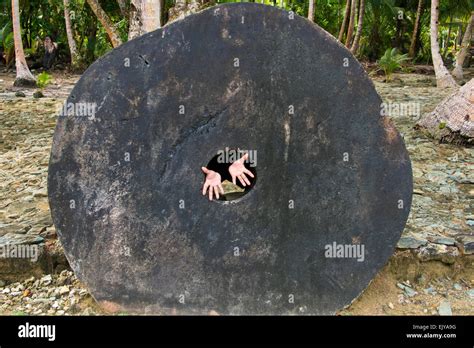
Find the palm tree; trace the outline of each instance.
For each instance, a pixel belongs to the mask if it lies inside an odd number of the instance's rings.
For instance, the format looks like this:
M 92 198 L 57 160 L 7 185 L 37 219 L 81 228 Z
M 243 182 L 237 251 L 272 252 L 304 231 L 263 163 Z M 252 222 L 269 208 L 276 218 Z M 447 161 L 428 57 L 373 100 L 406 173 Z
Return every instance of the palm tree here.
M 469 49 L 471 40 L 473 25 L 474 27 L 474 10 L 471 13 L 470 19 L 463 37 L 461 47 L 456 57 L 456 64 L 453 73 L 454 77 L 459 80 L 463 80 L 463 65 Z
M 350 13 L 350 8 L 351 0 L 346 0 L 346 4 L 345 11 L 343 19 L 339 33 L 338 37 L 338 41 L 342 42 L 343 37 L 346 29 L 347 21 L 348 18 Z
M 71 24 L 71 20 L 69 7 L 70 3 L 69 0 L 63 0 L 66 31 L 68 43 L 70 51 L 71 59 L 71 67 L 74 71 L 78 68 L 79 64 L 79 57 L 74 37 L 73 30 Z
M 163 25 L 162 20 L 163 4 L 162 0 L 132 0 L 131 3 L 130 17 L 129 40 L 142 35 L 148 32 L 153 31 L 159 28 Z
M 308 19 L 313 22 L 314 22 L 314 10 L 315 0 L 309 0 L 309 6 L 308 15 Z
M 19 4 L 19 0 L 12 0 L 12 21 L 14 40 L 15 51 L 16 71 L 16 78 L 14 82 L 14 86 L 31 87 L 36 87 L 36 80 L 30 71 L 26 62 L 21 35 L 20 18 Z
M 409 53 L 408 53 L 410 57 L 414 58 L 416 53 L 416 50 L 418 43 L 420 31 L 420 23 L 421 17 L 423 13 L 424 7 L 424 0 L 419 0 L 417 10 L 415 22 L 409 50 Z
M 87 0 L 88 4 L 99 20 L 107 33 L 110 40 L 114 48 L 122 44 L 120 36 L 113 23 L 110 19 L 106 13 L 102 8 L 98 0 Z
M 352 43 L 351 52 L 354 54 L 356 54 L 358 50 L 363 27 L 363 22 L 365 10 L 365 0 L 360 0 L 358 24 L 356 33 L 353 44 Z
M 129 15 L 129 11 L 127 5 L 127 1 L 125 0 L 117 0 L 118 6 L 119 4 L 120 11 L 122 15 L 122 16 L 127 18 Z
M 349 24 L 348 31 L 346 39 L 346 47 L 349 48 L 352 42 L 352 38 L 355 24 L 355 15 L 357 7 L 358 1 L 359 0 L 352 0 L 351 7 Z
M 431 0 L 431 14 L 430 31 L 431 49 L 433 64 L 435 72 L 437 84 L 438 88 L 456 87 L 457 85 L 454 79 L 449 72 L 445 66 L 441 56 L 440 51 L 438 39 L 438 30 L 439 8 L 439 0 Z

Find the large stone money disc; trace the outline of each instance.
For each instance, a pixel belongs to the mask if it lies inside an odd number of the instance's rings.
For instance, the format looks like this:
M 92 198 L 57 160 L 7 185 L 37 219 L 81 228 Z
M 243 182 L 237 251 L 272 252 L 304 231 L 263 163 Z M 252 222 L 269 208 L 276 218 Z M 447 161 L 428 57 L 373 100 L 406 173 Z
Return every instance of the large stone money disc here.
M 331 314 L 349 304 L 362 292 L 392 254 L 406 222 L 411 202 L 412 181 L 410 160 L 398 132 L 381 113 L 381 101 L 367 75 L 352 55 L 329 34 L 302 17 L 273 7 L 244 3 L 215 6 L 120 46 L 93 64 L 75 86 L 57 123 L 49 167 L 49 197 L 53 219 L 71 267 L 90 290 L 95 299 L 110 308 L 147 313 L 296 314 Z M 201 194 L 203 175 L 200 168 L 225 147 L 245 149 L 255 154 L 257 179 L 252 191 L 232 202 L 211 202 Z

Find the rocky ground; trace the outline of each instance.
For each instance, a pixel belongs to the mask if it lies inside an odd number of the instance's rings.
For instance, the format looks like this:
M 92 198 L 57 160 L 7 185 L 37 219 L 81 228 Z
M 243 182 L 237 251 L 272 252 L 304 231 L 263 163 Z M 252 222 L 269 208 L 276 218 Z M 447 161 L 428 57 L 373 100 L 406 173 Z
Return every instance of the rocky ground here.
M 390 115 L 404 138 L 413 163 L 414 185 L 413 205 L 407 225 L 394 256 L 361 296 L 348 308 L 340 312 L 341 315 L 368 314 L 451 314 L 474 315 L 474 199 L 474 150 L 438 143 L 412 129 L 421 114 L 432 110 L 451 91 L 436 89 L 433 75 L 399 74 L 389 83 L 383 82 L 381 77 L 373 78 L 377 89 L 386 103 L 414 103 L 420 106 L 420 114 L 416 113 L 400 115 L 395 109 Z M 44 98 L 33 98 L 33 91 L 11 88 L 14 76 L 0 73 L 0 245 L 10 244 L 37 245 L 40 253 L 37 261 L 0 258 L 0 314 L 26 315 L 87 315 L 104 313 L 96 305 L 85 288 L 70 271 L 52 225 L 47 198 L 47 169 L 52 136 L 58 111 L 78 77 L 55 73 L 53 83 L 43 90 Z

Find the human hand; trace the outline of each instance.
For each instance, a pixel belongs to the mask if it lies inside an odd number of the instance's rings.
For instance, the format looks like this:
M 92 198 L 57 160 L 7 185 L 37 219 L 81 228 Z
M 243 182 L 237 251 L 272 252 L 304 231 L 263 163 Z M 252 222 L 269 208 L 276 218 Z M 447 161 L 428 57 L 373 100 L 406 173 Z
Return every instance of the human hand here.
M 214 171 L 210 170 L 205 167 L 201 167 L 202 171 L 206 174 L 206 178 L 203 187 L 202 194 L 205 195 L 207 190 L 208 190 L 208 194 L 210 202 L 211 201 L 213 200 L 213 193 L 218 200 L 219 198 L 219 189 L 223 195 L 224 191 L 221 182 L 221 175 L 218 173 Z
M 245 167 L 244 163 L 248 158 L 248 153 L 245 154 L 245 155 L 238 160 L 233 163 L 229 168 L 229 172 L 232 178 L 232 181 L 235 186 L 236 182 L 236 178 L 238 178 L 241 183 L 244 187 L 247 185 L 251 185 L 250 181 L 249 180 L 246 176 L 246 174 L 250 176 L 252 178 L 254 178 L 254 174 L 249 170 Z

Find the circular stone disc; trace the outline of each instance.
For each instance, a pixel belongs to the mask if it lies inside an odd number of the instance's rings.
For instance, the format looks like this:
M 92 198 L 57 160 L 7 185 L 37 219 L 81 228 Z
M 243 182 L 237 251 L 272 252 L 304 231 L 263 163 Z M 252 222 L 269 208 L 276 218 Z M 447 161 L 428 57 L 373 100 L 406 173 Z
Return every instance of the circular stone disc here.
M 71 93 L 56 127 L 49 169 L 49 196 L 53 219 L 72 268 L 98 301 L 112 307 L 151 313 L 206 313 L 213 311 L 224 314 L 330 314 L 354 301 L 392 254 L 406 222 L 411 202 L 412 182 L 410 160 L 398 132 L 380 112 L 381 100 L 366 74 L 355 58 L 326 32 L 305 19 L 274 7 L 245 3 L 216 6 L 124 44 L 94 63 L 84 74 Z M 225 147 L 253 151 L 258 179 L 250 193 L 232 203 L 210 202 L 200 193 L 203 181 L 202 166 Z

